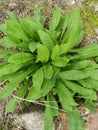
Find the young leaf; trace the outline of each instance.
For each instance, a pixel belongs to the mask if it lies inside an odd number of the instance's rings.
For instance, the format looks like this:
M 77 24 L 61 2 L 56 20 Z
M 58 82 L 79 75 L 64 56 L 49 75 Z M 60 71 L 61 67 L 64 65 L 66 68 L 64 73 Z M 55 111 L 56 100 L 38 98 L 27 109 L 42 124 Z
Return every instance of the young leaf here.
M 59 23 L 61 16 L 61 10 L 58 8 L 57 7 L 53 14 L 52 18 L 49 24 L 49 29 L 53 31 L 56 30 L 57 27 Z
M 60 56 L 60 49 L 58 45 L 57 45 L 55 46 L 54 46 L 51 56 L 52 60 L 54 60 L 58 57 Z
M 38 56 L 38 61 L 42 61 L 40 62 L 45 63 L 49 60 L 49 56 L 50 54 L 48 49 L 45 45 L 39 44 L 37 48 Z
M 54 58 L 56 59 L 52 61 L 52 64 L 58 67 L 65 67 L 69 61 L 70 60 L 66 57 L 57 57 L 59 58 Z
M 38 31 L 39 35 L 40 38 L 42 43 L 48 48 L 50 52 L 53 50 L 54 43 L 50 36 L 48 35 L 49 34 L 44 31 L 40 30 Z
M 5 38 L 0 39 L 0 45 L 2 45 L 7 48 L 16 47 L 16 44 L 9 39 L 8 37 L 3 37 Z
M 85 130 L 84 123 L 82 118 L 78 109 L 73 110 L 72 112 L 68 112 L 67 114 L 68 124 L 70 130 Z
M 38 44 L 40 44 L 40 42 L 30 42 L 29 44 L 29 48 L 31 52 L 34 52 L 37 48 Z
M 45 64 L 43 68 L 44 70 L 44 77 L 45 79 L 49 79 L 52 78 L 53 74 L 54 73 L 53 68 L 51 64 L 46 64 L 46 66 Z

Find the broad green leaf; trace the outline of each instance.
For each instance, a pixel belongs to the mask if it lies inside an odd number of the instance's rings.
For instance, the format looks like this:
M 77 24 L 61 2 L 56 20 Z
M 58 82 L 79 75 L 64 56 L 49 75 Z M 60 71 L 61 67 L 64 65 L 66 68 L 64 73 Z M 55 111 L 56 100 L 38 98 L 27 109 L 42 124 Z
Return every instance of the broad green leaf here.
M 38 34 L 38 30 L 44 30 L 44 28 L 42 24 L 38 21 L 29 17 L 27 17 L 25 18 L 20 20 L 20 21 L 22 28 L 24 31 L 30 38 L 31 40 L 31 38 L 37 42 L 39 42 L 40 39 Z M 24 27 L 25 25 L 25 29 Z
M 71 70 L 67 71 L 61 72 L 57 75 L 62 79 L 71 80 L 76 80 L 83 79 L 87 78 L 91 76 L 92 72 L 88 71 L 76 70 Z
M 51 37 L 48 35 L 49 34 L 44 31 L 40 30 L 38 31 L 39 35 L 40 38 L 42 43 L 48 48 L 50 52 L 53 50 L 54 44 L 53 39 L 52 41 Z
M 31 62 L 34 58 L 34 55 L 30 54 L 31 53 L 21 52 L 17 52 L 17 53 L 10 56 L 8 60 L 9 63 L 14 63 L 19 64 L 24 63 L 31 60 Z
M 62 80 L 63 82 L 68 88 L 76 93 L 78 93 L 82 96 L 87 99 L 94 100 L 96 100 L 97 96 L 96 97 L 96 92 L 92 90 L 85 88 L 78 84 L 74 82 L 65 80 Z
M 98 80 L 97 80 L 91 78 L 87 78 L 89 79 L 78 80 L 78 81 L 83 87 L 93 89 L 97 91 L 98 91 Z
M 77 23 L 72 30 L 70 32 L 68 39 L 66 41 L 68 45 L 67 48 L 66 52 L 67 51 L 68 52 L 75 46 L 76 46 L 80 36 L 81 28 L 80 24 L 77 25 Z
M 19 103 L 21 100 L 15 97 L 12 97 L 14 98 L 10 100 L 6 107 L 6 110 L 9 112 L 13 112 L 15 110 L 17 103 Z M 16 95 L 17 97 L 22 98 L 24 97 L 26 92 L 28 88 L 28 83 L 27 85 L 28 81 L 26 84 L 22 84 L 19 89 Z
M 5 65 L 1 68 L 0 69 L 0 78 L 5 75 L 8 74 L 13 73 L 20 69 L 23 65 L 24 64 L 15 64 L 11 63 L 10 65 L 10 63 Z
M 43 70 L 43 68 L 39 68 L 35 73 L 33 76 L 33 83 L 28 94 L 27 100 L 28 99 L 32 100 L 31 99 L 33 100 L 38 99 L 42 96 L 41 91 L 41 87 L 43 83 L 44 79 Z
M 84 47 L 77 49 L 76 49 L 72 51 L 79 53 L 77 54 L 71 58 L 74 59 L 84 59 L 82 58 L 86 59 L 86 58 L 98 56 L 98 44 L 92 44 L 88 45 Z
M 8 20 L 6 21 L 6 27 L 7 27 L 7 29 L 9 29 L 10 31 L 7 31 L 7 33 L 10 36 L 10 38 L 12 38 L 12 36 L 13 36 L 13 38 L 16 37 L 17 39 L 20 39 L 23 40 L 23 41 L 28 42 L 29 40 L 25 33 L 24 32 L 21 28 L 19 23 L 11 20 Z M 13 35 L 14 32 L 14 35 Z M 10 34 L 10 35 L 9 34 Z M 11 35 L 12 35 L 12 36 Z
M 98 64 L 98 57 L 96 57 L 96 61 Z
M 92 79 L 98 80 L 98 69 L 97 69 L 94 71 L 93 72 L 91 76 Z
M 60 47 L 60 55 L 66 53 L 68 49 L 69 46 L 66 42 L 65 44 L 61 44 Z
M 67 115 L 68 122 L 69 130 L 85 130 L 84 123 L 84 122 L 78 109 L 73 110 L 72 112 L 68 112 Z
M 0 39 L 0 44 L 7 48 L 16 47 L 16 44 L 9 39 L 8 37 L 3 37 L 5 38 Z
M 83 86 L 83 87 L 91 89 L 94 87 L 94 83 L 93 85 L 92 80 L 91 78 L 85 78 L 87 79 L 78 80 L 77 82 Z
M 96 111 L 95 104 L 90 100 L 86 100 L 85 103 L 86 107 L 91 111 L 89 112 L 95 112 Z
M 20 72 L 15 73 L 12 77 L 12 79 L 10 79 L 9 83 L 5 86 L 7 87 L 3 87 L 5 88 L 0 92 L 0 98 L 5 98 L 11 94 L 14 90 L 15 89 L 16 89 L 21 82 L 25 79 L 25 77 L 35 70 L 35 68 L 33 65 L 31 68 L 30 66 L 27 70 Z
M 65 67 L 69 61 L 70 60 L 66 57 L 57 57 L 59 58 L 54 58 L 56 59 L 52 61 L 52 64 L 58 67 Z
M 33 38 L 39 39 L 37 38 L 36 37 L 36 35 L 34 31 L 33 32 L 33 27 L 29 26 L 32 24 L 29 23 L 29 19 L 27 18 L 21 18 L 20 20 L 19 18 L 19 22 L 21 26 L 21 27 L 25 33 L 30 39 L 35 39 Z M 24 29 L 24 27 L 25 27 L 25 28 Z M 38 37 L 38 34 L 37 36 Z
M 49 60 L 49 54 L 50 56 L 49 50 L 45 45 L 39 44 L 37 48 L 38 57 L 38 61 L 42 61 L 40 62 L 45 63 Z
M 52 60 L 54 60 L 58 57 L 60 56 L 60 48 L 57 44 L 56 46 L 54 46 L 51 56 Z
M 45 64 L 43 68 L 44 70 L 44 77 L 45 79 L 49 79 L 53 76 L 54 70 L 53 72 L 53 68 L 51 64 L 46 64 L 46 66 Z
M 78 61 L 71 63 L 69 67 L 71 68 L 69 69 L 91 69 L 89 70 L 94 69 L 98 68 L 98 63 L 97 65 L 94 61 L 88 60 L 80 60 L 82 61 Z
M 39 43 L 40 42 L 30 42 L 29 44 L 29 48 L 31 52 L 34 52 L 36 50 Z
M 61 16 L 61 10 L 58 8 L 57 7 L 53 14 L 52 18 L 49 24 L 49 29 L 54 31 L 54 29 L 55 31 L 59 23 Z
M 55 85 L 55 79 L 53 78 L 51 79 L 44 80 L 41 90 L 42 95 L 43 97 L 47 95 L 53 88 Z
M 44 129 L 47 130 L 53 130 L 53 117 L 51 109 L 49 106 L 50 106 L 50 105 L 49 101 L 48 103 L 49 99 L 47 96 L 46 104 L 44 105 L 46 105 L 44 117 Z
M 57 84 L 58 93 L 59 99 L 64 109 L 64 110 L 71 111 L 72 111 L 73 107 L 72 109 L 72 106 L 76 106 L 77 105 L 74 100 L 70 92 L 66 87 L 61 81 L 58 81 Z
M 35 74 L 33 76 L 33 85 L 39 88 L 40 88 L 43 82 L 44 78 L 43 72 L 43 68 L 38 68 L 40 69 L 36 70 Z

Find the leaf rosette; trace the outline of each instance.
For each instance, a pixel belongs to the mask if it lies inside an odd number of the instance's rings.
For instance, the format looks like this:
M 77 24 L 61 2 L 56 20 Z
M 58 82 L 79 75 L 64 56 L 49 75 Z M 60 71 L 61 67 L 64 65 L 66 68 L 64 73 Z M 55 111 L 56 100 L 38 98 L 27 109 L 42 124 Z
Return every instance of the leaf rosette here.
M 49 29 L 44 26 L 45 21 L 42 17 L 39 9 L 37 8 L 34 13 L 34 18 L 27 17 L 18 19 L 12 12 L 9 13 L 10 19 L 5 21 L 5 23 L 0 26 L 1 29 L 5 35 L 4 38 L 0 39 L 0 44 L 6 48 L 0 51 L 0 58 L 4 60 L 0 65 L 0 78 L 1 82 L 8 81 L 7 85 L 4 88 L 0 93 L 0 98 L 5 98 L 11 95 L 15 90 L 16 96 L 20 98 L 24 98 L 24 97 L 28 100 L 34 101 L 38 100 L 42 102 L 44 101 L 46 106 L 45 111 L 45 130 L 52 130 L 53 117 L 58 116 L 59 111 L 59 107 L 57 99 L 58 99 L 64 111 L 68 112 L 68 118 L 69 126 L 70 130 L 84 130 L 83 122 L 81 118 L 80 114 L 77 108 L 78 104 L 74 98 L 80 98 L 84 99 L 87 103 L 86 103 L 89 108 L 94 110 L 94 106 L 93 101 L 97 99 L 96 92 L 98 89 L 98 64 L 93 60 L 90 59 L 95 57 L 97 62 L 98 61 L 96 57 L 98 56 L 98 44 L 91 44 L 81 48 L 77 47 L 83 40 L 83 24 L 80 19 L 80 10 L 77 6 L 71 14 L 66 15 L 62 15 L 60 9 L 56 8 L 50 21 L 49 22 Z M 8 112 L 13 112 L 16 106 L 21 100 L 14 97 L 9 103 L 6 108 Z M 77 122 L 75 121 L 77 118 Z

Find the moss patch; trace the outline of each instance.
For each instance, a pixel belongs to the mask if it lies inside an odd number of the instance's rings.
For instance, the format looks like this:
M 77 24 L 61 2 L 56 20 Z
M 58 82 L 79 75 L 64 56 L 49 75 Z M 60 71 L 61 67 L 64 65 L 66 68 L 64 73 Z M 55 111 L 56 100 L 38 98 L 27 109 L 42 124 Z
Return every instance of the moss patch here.
M 94 35 L 94 29 L 98 27 L 98 15 L 97 11 L 96 11 L 91 7 L 89 5 L 85 5 L 81 14 L 82 16 L 83 22 L 84 20 L 84 25 L 85 33 L 90 36 L 90 35 Z

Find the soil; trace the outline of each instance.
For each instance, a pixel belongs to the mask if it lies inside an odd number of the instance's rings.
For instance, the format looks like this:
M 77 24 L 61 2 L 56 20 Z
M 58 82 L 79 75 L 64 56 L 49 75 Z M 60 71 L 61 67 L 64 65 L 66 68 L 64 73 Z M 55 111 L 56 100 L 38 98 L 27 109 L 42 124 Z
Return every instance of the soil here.
M 7 13 L 8 11 L 12 11 L 19 17 L 25 17 L 28 15 L 32 17 L 33 17 L 34 11 L 34 9 L 37 5 L 42 11 L 42 16 L 48 21 L 54 10 L 56 6 L 59 6 L 62 10 L 63 13 L 67 13 L 71 12 L 72 9 L 77 6 L 80 6 L 82 19 L 84 22 L 84 39 L 81 45 L 83 46 L 90 43 L 98 43 L 98 1 L 96 0 L 53 0 L 0 0 L 0 24 L 4 22 L 8 17 Z M 21 122 L 21 120 L 24 116 L 26 114 L 33 114 L 33 113 L 35 109 L 37 113 L 33 116 L 38 116 L 40 112 L 39 111 L 40 109 L 42 114 L 43 113 L 44 109 L 42 106 L 40 106 L 32 104 L 30 108 L 26 110 L 23 110 L 23 105 L 22 103 L 18 105 L 14 113 L 8 113 L 5 111 L 5 107 L 9 99 L 5 99 L 7 100 L 0 100 L 0 130 L 29 130 L 31 129 L 26 126 L 22 124 L 26 123 L 27 122 Z M 98 123 L 97 125 L 98 119 L 98 102 L 97 100 L 95 104 L 96 106 L 96 112 L 93 114 L 89 112 L 87 108 L 85 108 L 86 107 L 82 105 L 80 110 L 81 112 L 85 109 L 85 111 L 83 115 L 85 122 L 86 130 L 98 130 Z M 59 115 L 59 116 L 54 122 L 56 128 L 54 129 L 57 130 L 68 130 L 68 127 L 66 118 L 66 114 L 61 112 Z M 3 34 L 1 31 L 0 33 L 0 38 L 4 37 L 3 36 Z M 43 115 L 42 115 L 41 120 L 42 122 Z M 30 117 L 26 115 L 26 117 L 30 118 Z M 3 48 L 1 47 L 0 47 L 1 50 Z M 41 130 L 39 127 L 38 130 Z

